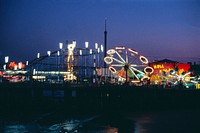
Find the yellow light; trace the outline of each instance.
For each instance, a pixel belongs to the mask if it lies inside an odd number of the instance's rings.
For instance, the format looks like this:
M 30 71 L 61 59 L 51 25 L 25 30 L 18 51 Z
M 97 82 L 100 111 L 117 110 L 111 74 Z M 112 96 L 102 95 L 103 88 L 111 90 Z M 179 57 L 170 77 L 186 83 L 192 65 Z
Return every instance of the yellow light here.
M 113 67 L 109 67 L 109 69 L 112 73 L 116 73 L 117 72 L 115 68 Z
M 146 57 L 142 56 L 140 56 L 140 61 L 145 64 L 148 64 L 148 59 Z
M 130 82 L 136 83 L 140 83 L 142 81 L 138 80 L 133 80 Z
M 111 64 L 113 61 L 113 59 L 112 58 L 107 56 L 107 57 L 104 58 L 104 60 L 107 64 Z
M 147 73 L 148 73 L 152 74 L 154 71 L 155 70 L 151 67 L 148 66 L 144 68 L 144 72 Z M 149 68 L 150 72 L 147 71 Z
M 113 49 L 111 49 L 107 51 L 107 54 L 111 55 L 115 53 L 116 51 Z
M 138 52 L 134 50 L 133 50 L 130 48 L 128 48 L 129 51 L 133 53 L 138 54 Z
M 92 54 L 92 49 L 90 49 L 89 53 Z

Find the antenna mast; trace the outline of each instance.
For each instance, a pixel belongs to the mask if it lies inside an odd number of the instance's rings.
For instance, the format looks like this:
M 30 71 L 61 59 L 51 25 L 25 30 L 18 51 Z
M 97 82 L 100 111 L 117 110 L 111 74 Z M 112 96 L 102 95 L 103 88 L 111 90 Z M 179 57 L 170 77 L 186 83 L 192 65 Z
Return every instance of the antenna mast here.
M 104 59 L 106 57 L 107 45 L 107 19 L 105 19 L 105 25 L 104 38 Z M 104 61 L 104 68 L 106 68 L 106 63 Z

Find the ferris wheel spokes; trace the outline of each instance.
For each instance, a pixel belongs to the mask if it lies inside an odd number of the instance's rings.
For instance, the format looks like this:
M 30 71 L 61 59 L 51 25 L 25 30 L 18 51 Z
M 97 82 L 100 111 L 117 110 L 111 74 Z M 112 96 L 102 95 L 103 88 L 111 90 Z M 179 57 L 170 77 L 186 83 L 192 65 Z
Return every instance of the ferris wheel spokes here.
M 111 66 L 122 67 L 125 65 L 123 64 L 111 64 Z
M 126 62 L 123 62 L 113 57 L 112 58 L 112 59 L 119 63 L 124 64 Z
M 115 78 L 118 78 L 118 82 L 131 82 L 135 83 L 144 82 L 146 78 L 147 80 L 149 73 L 150 75 L 153 70 L 153 67 L 151 70 L 148 66 L 148 59 L 145 57 L 139 54 L 138 53 L 138 52 L 129 48 L 121 47 L 116 47 L 107 51 L 107 57 L 104 58 L 104 61 L 109 65 L 109 69 L 113 74 Z
M 139 80 L 139 78 L 131 68 L 130 70 L 135 77 Z
M 132 69 L 137 72 L 142 74 L 145 75 L 145 73 L 133 67 L 129 67 Z
M 126 53 L 126 63 L 128 63 L 128 59 L 127 50 Z
M 146 65 L 140 64 L 142 65 L 132 64 L 129 66 L 134 67 L 146 67 Z
M 116 53 L 118 56 L 123 62 L 123 63 L 127 63 L 125 61 L 120 54 L 116 51 Z

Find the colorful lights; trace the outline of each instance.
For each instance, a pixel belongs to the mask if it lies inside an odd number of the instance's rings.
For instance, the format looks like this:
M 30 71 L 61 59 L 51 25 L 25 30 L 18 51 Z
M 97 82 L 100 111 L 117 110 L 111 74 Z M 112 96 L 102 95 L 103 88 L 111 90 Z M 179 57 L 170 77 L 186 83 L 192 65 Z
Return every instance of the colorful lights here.
M 149 75 L 153 73 L 153 68 L 147 66 L 148 62 L 148 60 L 147 58 L 143 56 L 138 54 L 138 52 L 129 48 L 124 48 L 126 47 L 118 46 L 120 47 L 116 47 L 107 51 L 108 57 L 107 55 L 104 59 L 105 63 L 109 65 L 109 69 L 115 76 L 118 80 L 119 81 L 138 83 L 138 81 L 142 81 L 145 79 L 149 79 Z M 126 80 L 121 80 L 121 78 L 123 78 Z M 141 76 L 138 76 L 139 75 Z M 135 81 L 137 82 L 134 82 Z
M 10 62 L 8 67 L 11 69 L 16 70 L 20 69 L 24 69 L 25 67 L 25 65 L 21 62 L 20 61 L 17 65 L 15 62 Z
M 144 70 L 145 73 L 148 74 L 152 74 L 154 71 L 155 70 L 151 67 L 145 67 Z

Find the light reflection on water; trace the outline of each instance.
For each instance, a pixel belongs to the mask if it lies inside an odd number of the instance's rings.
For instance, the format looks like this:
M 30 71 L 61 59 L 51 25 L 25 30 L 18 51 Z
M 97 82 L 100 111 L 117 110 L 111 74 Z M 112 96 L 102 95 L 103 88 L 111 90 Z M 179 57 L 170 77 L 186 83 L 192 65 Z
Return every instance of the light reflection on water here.
M 28 133 L 28 131 L 24 125 L 17 125 L 19 124 L 15 125 L 16 124 L 12 125 L 9 125 L 5 127 L 5 133 Z
M 8 123 L 4 126 L 0 132 L 7 133 L 38 133 L 36 132 L 45 133 L 101 133 L 161 133 L 159 132 L 166 133 L 180 133 L 178 132 L 185 133 L 200 133 L 199 123 L 200 117 L 199 112 L 180 112 L 175 112 L 154 113 L 138 114 L 134 114 L 112 115 L 114 114 L 94 116 L 85 118 L 67 119 L 63 121 L 58 122 L 54 123 L 53 119 L 51 124 L 49 124 L 38 122 L 28 122 L 24 124 L 17 122 Z

